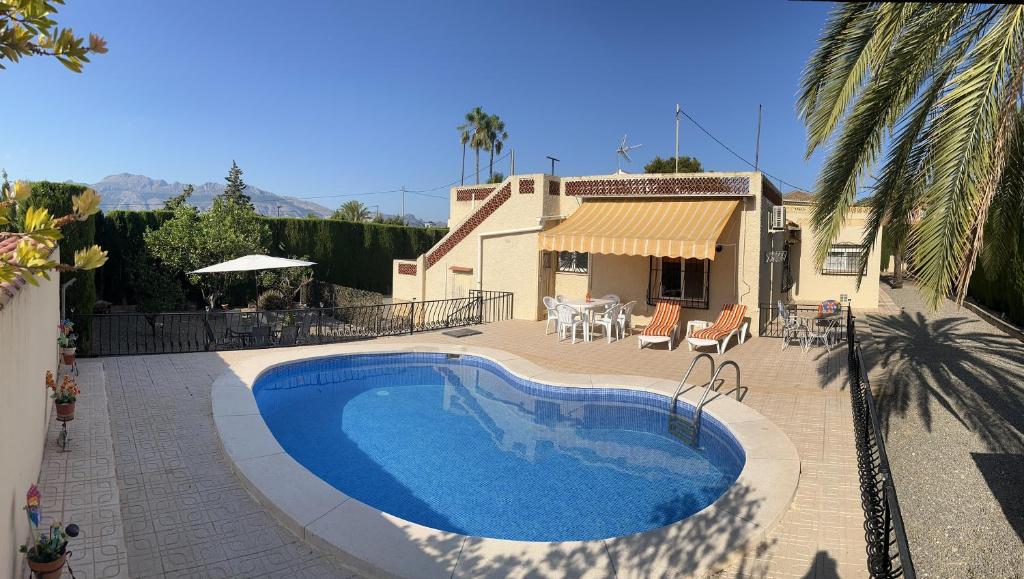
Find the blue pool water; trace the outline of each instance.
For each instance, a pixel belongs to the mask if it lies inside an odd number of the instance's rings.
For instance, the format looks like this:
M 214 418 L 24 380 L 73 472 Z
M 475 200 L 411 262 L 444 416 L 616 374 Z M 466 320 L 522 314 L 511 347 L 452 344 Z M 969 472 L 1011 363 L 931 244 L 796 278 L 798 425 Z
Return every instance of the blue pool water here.
M 705 413 L 697 450 L 668 435 L 667 418 L 668 399 L 654 394 L 620 389 L 575 389 L 544 385 L 517 378 L 496 363 L 473 356 L 452 358 L 444 354 L 403 353 L 354 355 L 307 360 L 273 368 L 259 377 L 253 389 L 261 414 L 283 448 L 300 463 L 340 491 L 379 510 L 422 525 L 468 535 L 528 541 L 588 540 L 633 534 L 660 527 L 688 517 L 716 500 L 736 479 L 746 459 L 741 446 L 724 426 Z

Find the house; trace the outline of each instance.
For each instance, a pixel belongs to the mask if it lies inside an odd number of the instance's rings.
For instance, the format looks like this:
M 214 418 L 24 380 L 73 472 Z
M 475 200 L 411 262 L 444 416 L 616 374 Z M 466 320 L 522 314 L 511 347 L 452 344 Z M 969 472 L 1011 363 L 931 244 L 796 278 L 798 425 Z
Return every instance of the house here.
M 540 174 L 510 176 L 500 184 L 456 187 L 451 190 L 449 232 L 433 249 L 413 260 L 395 260 L 393 267 L 393 298 L 418 301 L 467 296 L 472 289 L 513 291 L 515 319 L 535 320 L 544 318 L 543 296 L 619 295 L 623 302 L 637 300 L 634 316 L 652 315 L 656 299 L 682 301 L 684 321 L 714 319 L 724 303 L 744 303 L 756 334 L 773 315 L 776 300 L 811 303 L 843 298 L 861 311 L 878 308 L 878 242 L 869 249 L 872 256 L 862 284 L 858 288 L 855 256 L 860 257 L 859 240 L 867 214 L 856 210 L 822 269 L 814 266 L 808 202 L 785 203 L 779 192 L 761 172 L 619 175 L 564 177 Z

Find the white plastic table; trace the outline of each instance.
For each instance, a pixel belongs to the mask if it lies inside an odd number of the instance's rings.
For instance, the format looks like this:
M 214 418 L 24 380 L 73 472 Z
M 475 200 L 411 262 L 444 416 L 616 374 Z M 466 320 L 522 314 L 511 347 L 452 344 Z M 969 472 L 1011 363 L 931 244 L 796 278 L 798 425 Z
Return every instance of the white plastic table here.
M 599 308 L 603 309 L 613 304 L 613 300 L 607 299 L 593 299 L 589 302 L 584 299 L 570 299 L 562 303 L 575 309 L 581 313 L 584 319 L 584 341 L 592 341 L 591 329 L 593 312 Z

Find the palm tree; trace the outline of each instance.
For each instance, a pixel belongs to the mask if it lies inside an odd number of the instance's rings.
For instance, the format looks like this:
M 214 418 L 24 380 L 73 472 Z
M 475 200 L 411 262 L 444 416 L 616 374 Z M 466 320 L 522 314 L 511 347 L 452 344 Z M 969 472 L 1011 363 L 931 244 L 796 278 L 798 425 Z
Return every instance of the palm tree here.
M 460 134 L 460 143 L 462 146 L 462 168 L 461 172 L 460 185 L 464 185 L 466 148 L 468 143 L 471 141 L 473 134 L 473 128 L 471 122 L 467 122 L 456 127 Z
M 487 145 L 489 152 L 489 182 L 493 182 L 494 177 L 493 162 L 495 154 L 500 154 L 505 141 L 508 137 L 504 122 L 496 115 L 488 115 L 484 123 Z
M 466 124 L 460 126 L 471 132 L 468 141 L 469 146 L 475 151 L 475 158 L 476 183 L 479 184 L 479 160 L 480 150 L 488 148 L 485 125 L 489 116 L 483 111 L 481 107 L 477 106 L 465 115 Z
M 935 307 L 951 292 L 962 302 L 980 253 L 994 251 L 985 247 L 985 230 L 991 216 L 1012 205 L 1015 176 L 1024 172 L 1020 141 L 1024 136 L 1020 102 L 1024 80 L 1024 6 L 855 3 L 841 5 L 832 12 L 804 72 L 798 108 L 808 130 L 808 156 L 820 147 L 828 150 L 818 181 L 812 221 L 818 233 L 815 255 L 822 262 L 871 170 L 877 169 L 864 245 L 873 244 L 884 224 L 896 243 L 906 242 L 906 257 L 912 264 L 924 296 Z
M 370 211 L 364 204 L 356 200 L 351 200 L 341 205 L 334 213 L 331 218 L 335 219 L 353 222 L 363 222 L 370 218 Z

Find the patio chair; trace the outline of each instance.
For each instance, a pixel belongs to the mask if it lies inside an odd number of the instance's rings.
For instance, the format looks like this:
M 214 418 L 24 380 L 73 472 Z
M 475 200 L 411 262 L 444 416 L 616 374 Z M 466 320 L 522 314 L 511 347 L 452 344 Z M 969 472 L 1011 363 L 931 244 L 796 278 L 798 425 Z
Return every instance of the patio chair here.
M 547 317 L 545 327 L 545 335 L 549 335 L 550 333 L 548 329 L 550 322 L 555 321 L 556 334 L 558 330 L 558 315 L 556 309 L 558 302 L 553 298 L 549 296 L 545 296 L 542 300 L 547 312 Z
M 613 335 L 618 334 L 619 324 L 619 319 L 622 308 L 623 307 L 618 304 L 612 306 L 593 320 L 593 327 L 602 327 L 607 338 L 608 343 L 611 343 Z
M 563 295 L 556 295 L 555 298 L 556 302 L 560 304 L 568 301 L 567 297 Z
M 573 345 L 576 343 L 576 332 L 577 328 L 582 328 L 585 340 L 586 338 L 587 328 L 585 319 L 577 310 L 565 304 L 557 304 L 556 309 L 558 320 L 557 327 L 560 341 L 566 338 L 566 332 L 570 333 Z
M 621 303 L 619 296 L 615 294 L 606 294 L 599 299 L 611 300 L 613 303 L 610 305 L 616 305 Z
M 679 324 L 681 309 L 679 301 L 657 300 L 656 309 L 651 321 L 638 337 L 639 348 L 643 348 L 644 344 L 667 342 L 669 351 L 673 349 L 674 342 L 678 339 Z
M 811 349 L 816 341 L 820 341 L 827 351 L 831 351 L 831 347 L 838 342 L 837 335 L 842 309 L 840 302 L 833 300 L 824 300 L 818 307 L 818 315 L 831 314 L 835 317 L 817 320 L 805 328 L 806 337 L 803 343 L 803 349 L 805 353 Z
M 746 306 L 739 304 L 725 304 L 717 319 L 714 323 L 703 321 L 692 321 L 688 323 L 687 332 L 687 341 L 691 352 L 695 347 L 716 346 L 719 355 L 724 352 L 731 337 L 738 334 L 738 343 L 744 344 L 749 323 L 745 320 Z
M 625 337 L 629 331 L 630 336 L 632 331 L 631 318 L 632 312 L 635 307 L 637 302 L 634 300 L 623 305 L 619 316 L 620 336 Z
M 803 327 L 797 315 L 793 312 L 786 308 L 783 302 L 780 299 L 777 303 L 778 309 L 778 316 L 782 326 L 782 335 L 783 341 L 782 346 L 782 350 L 786 349 L 795 336 L 799 341 L 803 349 L 805 337 L 800 336 L 801 331 L 803 331 Z

